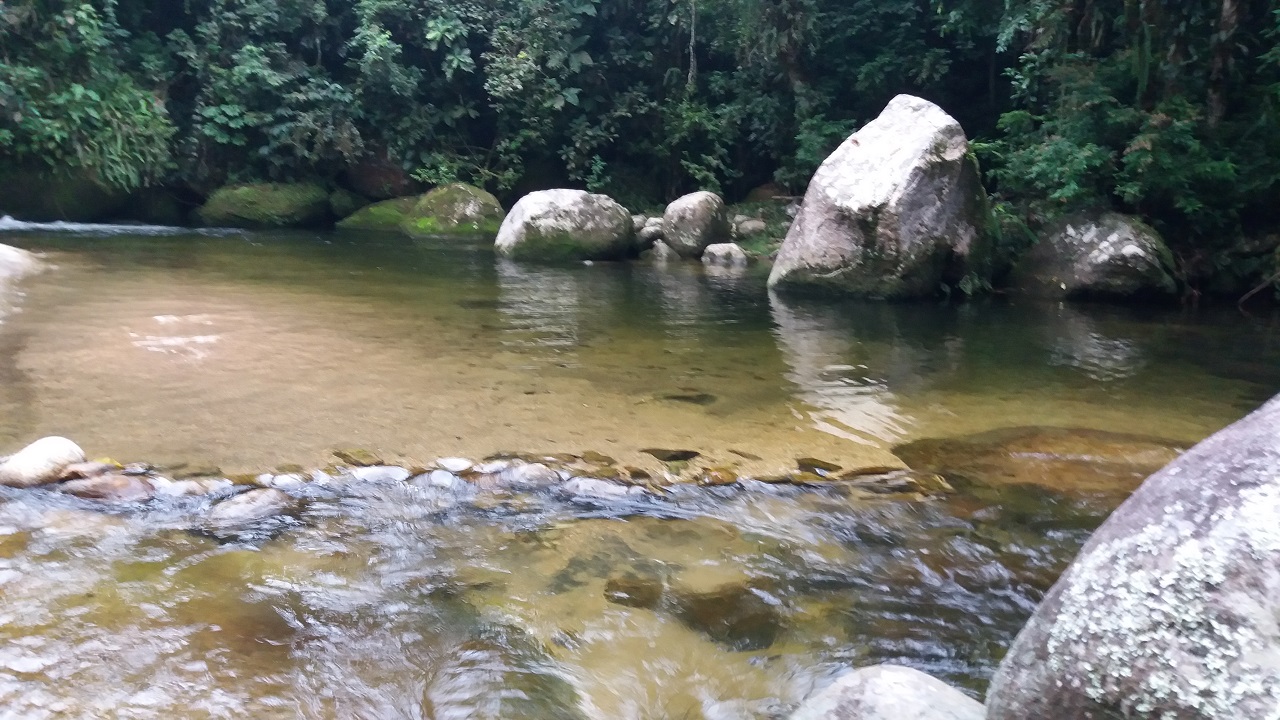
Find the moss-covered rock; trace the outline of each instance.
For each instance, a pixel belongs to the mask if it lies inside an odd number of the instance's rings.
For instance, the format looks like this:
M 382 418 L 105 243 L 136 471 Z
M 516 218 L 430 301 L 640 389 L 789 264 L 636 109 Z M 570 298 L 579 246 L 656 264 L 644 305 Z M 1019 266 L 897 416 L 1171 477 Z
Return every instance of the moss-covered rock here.
M 400 230 L 402 224 L 412 217 L 413 210 L 419 200 L 417 196 L 380 201 L 363 207 L 337 223 L 338 229 L 351 230 L 367 230 L 396 232 Z
M 402 231 L 413 236 L 461 236 L 496 235 L 505 215 L 500 203 L 493 195 L 479 188 L 461 183 L 452 183 L 434 189 L 421 197 L 413 208 L 411 216 L 401 224 Z
M 329 195 L 329 205 L 331 214 L 335 218 L 346 218 L 371 203 L 368 199 L 358 194 L 342 188 L 340 188 Z
M 217 190 L 198 211 L 199 221 L 208 226 L 260 228 L 303 227 L 321 225 L 329 219 L 329 194 L 321 185 L 268 183 L 228 186 Z
M 88 222 L 110 219 L 128 199 L 127 193 L 102 186 L 85 172 L 51 172 L 46 170 L 20 167 L 0 168 L 0 216 L 7 215 L 19 220 L 39 222 L 55 221 Z

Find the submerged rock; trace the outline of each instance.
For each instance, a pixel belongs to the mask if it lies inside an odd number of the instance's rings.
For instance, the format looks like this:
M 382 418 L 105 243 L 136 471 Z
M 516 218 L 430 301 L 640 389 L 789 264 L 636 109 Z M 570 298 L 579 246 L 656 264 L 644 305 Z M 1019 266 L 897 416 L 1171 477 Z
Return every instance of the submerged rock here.
M 410 216 L 402 222 L 400 229 L 411 236 L 475 236 L 496 234 L 505 216 L 501 204 L 492 194 L 482 189 L 462 183 L 452 183 L 435 188 L 421 197 L 414 206 Z
M 495 244 L 498 253 L 520 260 L 568 261 L 573 260 L 605 260 L 622 258 L 633 250 L 633 231 L 631 217 L 627 210 L 609 197 L 576 190 L 548 190 L 531 193 L 518 201 L 501 225 Z
M 628 607 L 652 609 L 659 604 L 664 590 L 662 578 L 655 575 L 642 575 L 632 572 L 627 572 L 607 578 L 604 594 L 607 600 L 612 603 Z
M 943 682 L 926 674 L 910 668 L 892 665 L 878 665 L 850 671 L 838 677 L 832 684 L 808 699 L 791 715 L 790 720 L 984 720 L 984 709 L 982 704 Z
M 329 217 L 329 193 L 319 185 L 305 184 L 267 183 L 230 186 L 215 191 L 197 212 L 202 223 L 208 226 L 257 229 L 262 228 L 309 227 L 323 224 Z
M 157 493 L 156 485 L 149 479 L 144 477 L 113 473 L 64 482 L 56 486 L 57 491 L 81 498 L 111 502 L 141 502 L 149 499 Z
M 668 205 L 663 216 L 662 236 L 667 245 L 682 257 L 693 259 L 701 257 L 705 249 L 714 244 L 729 243 L 732 238 L 732 230 L 723 200 L 714 193 L 702 191 L 683 196 Z
M 735 243 L 718 243 L 706 247 L 702 257 L 702 262 L 706 265 L 712 265 L 730 267 L 746 267 L 750 261 L 744 250 Z
M 1065 574 L 1055 584 L 1013 644 L 994 677 L 986 700 L 989 720 L 1081 720 L 1123 717 L 1135 720 L 1276 718 L 1280 703 L 1280 475 L 1280 397 L 1250 415 L 1199 444 L 1146 481 L 1095 533 Z
M 732 582 L 708 589 L 674 588 L 672 595 L 677 615 L 685 625 L 739 651 L 764 649 L 771 646 L 781 631 L 783 619 L 777 607 L 765 599 L 763 592 L 745 583 Z
M 1013 274 L 1012 284 L 1018 292 L 1048 298 L 1114 298 L 1168 296 L 1176 291 L 1177 285 L 1173 277 L 1173 255 L 1156 231 L 1137 219 L 1108 211 L 1100 214 L 1080 214 L 1062 220 L 1050 226 L 1041 236 L 1038 243 L 1020 260 Z
M 294 506 L 292 497 L 280 490 L 272 488 L 265 488 L 247 491 L 215 505 L 210 512 L 208 518 L 210 526 L 216 530 L 233 529 L 288 512 Z
M 68 466 L 86 461 L 83 450 L 71 440 L 62 437 L 52 436 L 35 441 L 7 459 L 0 466 L 0 485 L 23 488 L 32 487 L 57 481 Z
M 821 166 L 811 182 L 802 207 L 781 248 L 769 279 L 770 287 L 804 287 L 862 296 L 889 298 L 921 297 L 937 293 L 942 282 L 956 283 L 968 274 L 985 275 L 984 260 L 988 250 L 989 205 L 963 130 L 956 121 L 931 102 L 901 94 L 890 102 L 881 115 L 844 142 Z

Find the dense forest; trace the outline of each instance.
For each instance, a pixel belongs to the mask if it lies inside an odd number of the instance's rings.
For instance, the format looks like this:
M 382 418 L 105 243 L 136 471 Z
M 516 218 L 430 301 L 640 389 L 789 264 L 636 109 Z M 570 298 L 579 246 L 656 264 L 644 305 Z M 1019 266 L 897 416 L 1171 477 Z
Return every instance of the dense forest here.
M 1043 221 L 1082 207 L 1108 207 L 1143 215 L 1168 237 L 1186 279 L 1227 271 L 1245 280 L 1269 274 L 1272 260 L 1252 246 L 1280 223 L 1280 5 L 1274 0 L 314 0 L 8 0 L 0 3 L 0 165 L 91 176 L 98 184 L 128 190 L 158 185 L 200 195 L 231 181 L 316 179 L 336 185 L 355 168 L 377 163 L 429 185 L 457 179 L 484 186 L 507 198 L 541 187 L 568 185 L 606 192 L 632 207 L 654 205 L 690 189 L 712 189 L 736 200 L 765 182 L 799 193 L 824 155 L 899 92 L 930 98 L 960 120 L 971 138 L 999 215 L 1005 244 L 1023 243 Z

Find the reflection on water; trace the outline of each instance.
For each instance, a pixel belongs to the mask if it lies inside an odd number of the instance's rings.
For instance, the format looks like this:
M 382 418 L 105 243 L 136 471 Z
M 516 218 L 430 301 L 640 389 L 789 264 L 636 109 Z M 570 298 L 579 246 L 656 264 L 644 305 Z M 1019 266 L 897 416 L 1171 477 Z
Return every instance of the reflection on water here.
M 657 462 L 641 448 L 696 449 L 707 463 L 762 478 L 812 456 L 846 467 L 894 463 L 893 445 L 921 440 L 903 455 L 948 475 L 961 493 L 929 501 L 861 496 L 840 487 L 677 488 L 667 495 L 610 506 L 546 494 L 499 496 L 427 483 L 341 483 L 306 490 L 303 515 L 282 533 L 225 544 L 184 530 L 208 500 L 173 497 L 128 510 L 36 491 L 0 493 L 0 717 L 269 718 L 780 718 L 843 666 L 904 661 L 980 693 L 1003 649 L 1104 513 L 1139 476 L 1129 461 L 1168 450 L 1162 442 L 1055 430 L 1075 426 L 1192 442 L 1235 419 L 1280 388 L 1280 326 L 1276 318 L 997 303 L 951 306 L 805 302 L 767 294 L 761 267 L 725 273 L 687 263 L 532 267 L 499 262 L 485 245 L 299 234 L 16 234 L 0 240 L 47 251 L 59 269 L 23 282 L 22 311 L 0 324 L 0 452 L 43 434 L 69 434 L 94 455 L 261 470 L 286 462 L 324 466 L 333 447 L 367 447 L 407 464 L 505 451 L 602 452 L 626 465 Z M 708 623 L 708 606 L 728 614 Z

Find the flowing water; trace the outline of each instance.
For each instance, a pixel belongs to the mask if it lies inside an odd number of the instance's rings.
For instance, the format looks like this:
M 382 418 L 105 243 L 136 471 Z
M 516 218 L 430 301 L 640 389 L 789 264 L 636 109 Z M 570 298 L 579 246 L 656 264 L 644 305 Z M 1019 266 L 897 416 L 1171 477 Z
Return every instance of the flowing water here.
M 142 506 L 99 504 L 41 490 L 0 493 L 0 718 L 780 718 L 842 668 L 885 661 L 914 665 L 980 694 L 1004 648 L 1091 531 L 1144 474 L 1280 390 L 1280 317 L 989 302 L 958 306 L 803 302 L 769 295 L 762 272 L 714 273 L 693 265 L 604 264 L 543 268 L 499 262 L 484 244 L 351 235 L 16 227 L 0 241 L 42 252 L 50 269 L 0 294 L 0 452 L 47 434 L 72 436 L 94 457 L 219 467 L 223 474 L 265 470 L 287 463 L 324 467 L 334 447 L 364 447 L 405 466 L 505 452 L 603 453 L 626 465 L 665 470 L 644 448 L 696 450 L 702 462 L 755 478 L 791 471 L 802 456 L 849 468 L 907 464 L 946 476 L 957 492 L 933 498 L 751 482 L 605 500 L 548 492 L 508 493 L 416 480 L 335 483 L 298 490 L 303 509 L 264 531 L 230 538 L 190 532 L 208 498 L 160 499 Z

